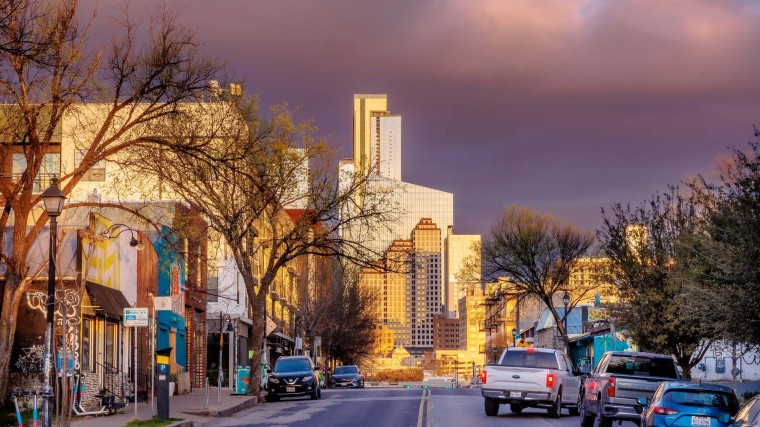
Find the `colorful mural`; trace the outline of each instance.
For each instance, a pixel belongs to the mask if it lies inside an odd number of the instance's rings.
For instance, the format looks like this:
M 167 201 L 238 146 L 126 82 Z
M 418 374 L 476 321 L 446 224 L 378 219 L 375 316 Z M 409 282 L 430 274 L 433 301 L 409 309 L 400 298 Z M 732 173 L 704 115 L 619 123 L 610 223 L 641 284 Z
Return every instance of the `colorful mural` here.
M 174 369 L 187 371 L 187 341 L 186 322 L 184 317 L 185 299 L 185 262 L 178 249 L 179 239 L 171 228 L 163 226 L 161 230 L 161 236 L 154 244 L 158 258 L 158 296 L 171 297 L 172 305 L 172 310 L 159 310 L 157 316 L 158 323 L 157 332 L 157 349 L 173 347 L 172 355 L 174 359 L 174 364 L 179 366 Z
M 120 246 L 118 240 L 115 241 L 109 238 L 109 231 L 113 224 L 111 220 L 97 213 L 90 213 L 89 233 L 81 233 L 83 251 L 82 264 L 82 273 L 87 281 L 105 286 L 114 289 L 120 289 Z
M 79 341 L 80 309 L 80 299 L 79 294 L 76 290 L 70 289 L 56 290 L 56 309 L 54 313 L 54 317 L 57 329 L 61 327 L 64 319 L 66 320 L 66 337 L 67 351 L 73 358 L 73 367 L 78 370 L 80 367 L 79 355 L 80 345 Z M 44 316 L 46 314 L 47 294 L 42 292 L 29 292 L 25 293 L 27 305 L 30 309 L 38 311 Z M 16 363 L 24 365 L 29 363 L 29 358 L 26 349 L 21 348 L 24 354 L 20 355 Z

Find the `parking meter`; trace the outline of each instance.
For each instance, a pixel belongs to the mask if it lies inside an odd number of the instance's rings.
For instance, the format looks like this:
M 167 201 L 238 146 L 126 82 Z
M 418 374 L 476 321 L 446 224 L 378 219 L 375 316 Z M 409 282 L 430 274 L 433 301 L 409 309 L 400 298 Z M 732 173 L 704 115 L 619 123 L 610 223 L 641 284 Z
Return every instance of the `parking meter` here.
M 156 350 L 155 359 L 156 364 L 157 392 L 157 418 L 165 420 L 169 419 L 169 386 L 170 364 L 170 355 L 173 348 L 171 347 Z

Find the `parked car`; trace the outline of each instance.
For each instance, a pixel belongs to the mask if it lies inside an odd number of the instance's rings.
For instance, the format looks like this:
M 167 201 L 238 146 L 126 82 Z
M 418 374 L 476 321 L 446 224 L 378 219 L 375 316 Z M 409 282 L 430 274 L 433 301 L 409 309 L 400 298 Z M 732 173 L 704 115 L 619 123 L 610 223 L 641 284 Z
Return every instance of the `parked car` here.
M 481 373 L 481 393 L 484 398 L 484 408 L 487 416 L 497 416 L 500 404 L 509 404 L 511 412 L 518 413 L 528 407 L 546 408 L 550 417 L 558 418 L 563 407 L 569 408 L 570 415 L 577 415 L 577 400 L 580 384 L 579 373 L 573 371 L 573 365 L 562 351 L 552 349 L 511 347 L 505 349 L 497 364 L 487 365 Z
M 669 426 L 724 427 L 730 426 L 731 418 L 739 409 L 738 399 L 732 388 L 724 385 L 705 383 L 700 384 L 680 381 L 666 381 L 659 385 L 651 399 L 644 397 L 638 398 L 638 403 L 643 406 L 640 423 L 641 427 L 662 427 Z
M 637 399 L 641 397 L 651 398 L 661 381 L 677 380 L 681 378 L 678 373 L 677 364 L 672 356 L 640 352 L 607 352 L 602 357 L 596 367 L 583 382 L 578 399 L 581 427 L 590 427 L 594 425 L 600 427 L 611 427 L 613 421 L 632 421 L 636 423 L 640 421 Z
M 332 388 L 363 388 L 364 386 L 362 375 L 357 366 L 353 365 L 348 365 L 344 366 L 337 366 L 332 374 L 332 380 L 331 382 Z
M 732 422 L 731 427 L 756 427 L 760 426 L 760 395 L 756 395 L 749 400 L 737 413 Z
M 282 397 L 304 396 L 308 395 L 313 399 L 319 399 L 321 396 L 321 390 L 318 378 L 318 372 L 319 368 L 314 366 L 311 359 L 305 356 L 287 356 L 278 358 L 273 369 L 268 371 L 267 392 L 267 401 L 277 401 Z

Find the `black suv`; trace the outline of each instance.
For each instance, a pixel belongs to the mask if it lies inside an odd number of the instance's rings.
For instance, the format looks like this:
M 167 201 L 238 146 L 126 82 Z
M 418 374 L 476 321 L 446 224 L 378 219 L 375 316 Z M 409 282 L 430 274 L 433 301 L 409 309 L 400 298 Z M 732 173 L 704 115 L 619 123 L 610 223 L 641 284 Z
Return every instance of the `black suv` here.
M 304 396 L 308 395 L 313 399 L 319 399 L 321 396 L 321 390 L 319 384 L 319 377 L 316 371 L 320 368 L 314 366 L 310 358 L 305 356 L 288 356 L 277 359 L 273 370 L 267 370 L 269 374 L 267 384 L 267 401 L 278 401 L 281 397 Z
M 332 375 L 332 387 L 335 388 L 344 387 L 359 388 L 363 388 L 364 385 L 362 376 L 357 366 L 353 365 L 348 365 L 346 366 L 342 366 L 336 367 Z

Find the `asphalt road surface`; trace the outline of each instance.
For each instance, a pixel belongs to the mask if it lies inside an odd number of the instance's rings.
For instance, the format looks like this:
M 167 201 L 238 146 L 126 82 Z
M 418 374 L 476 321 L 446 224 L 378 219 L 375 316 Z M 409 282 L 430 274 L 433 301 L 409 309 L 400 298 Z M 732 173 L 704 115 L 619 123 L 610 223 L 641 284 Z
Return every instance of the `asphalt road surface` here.
M 508 426 L 512 427 L 549 426 L 579 426 L 578 417 L 568 415 L 565 408 L 560 419 L 549 419 L 545 410 L 527 409 L 520 414 L 510 413 L 508 405 L 501 405 L 498 417 L 485 416 L 480 389 L 447 389 L 433 388 L 428 390 L 416 389 L 359 389 L 323 390 L 322 399 L 294 398 L 264 404 L 236 413 L 233 417 L 212 419 L 206 426 L 274 426 L 317 427 L 323 426 L 340 427 L 356 426 L 367 427 L 455 427 Z M 635 426 L 632 422 L 623 425 Z

